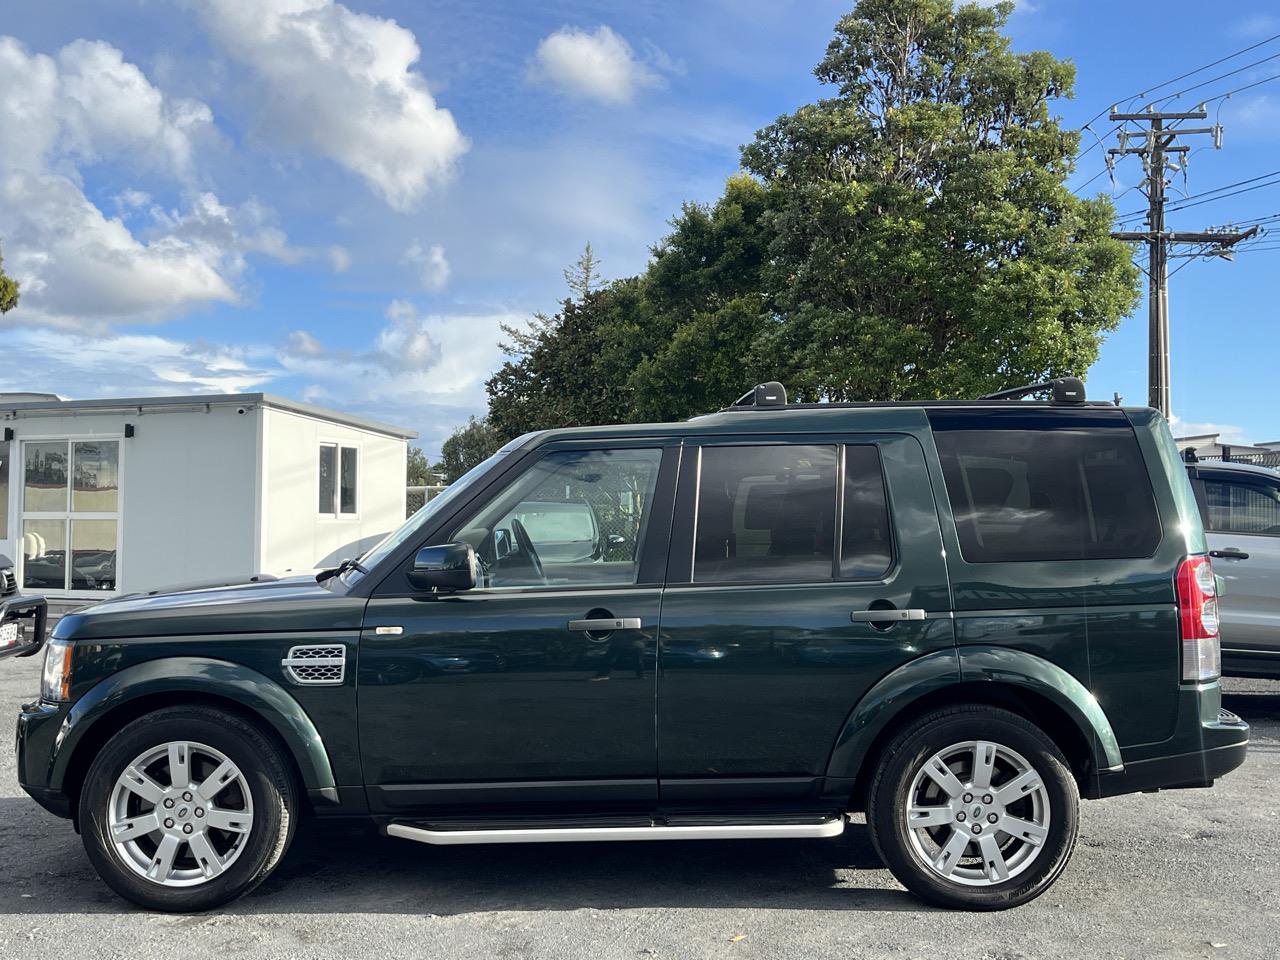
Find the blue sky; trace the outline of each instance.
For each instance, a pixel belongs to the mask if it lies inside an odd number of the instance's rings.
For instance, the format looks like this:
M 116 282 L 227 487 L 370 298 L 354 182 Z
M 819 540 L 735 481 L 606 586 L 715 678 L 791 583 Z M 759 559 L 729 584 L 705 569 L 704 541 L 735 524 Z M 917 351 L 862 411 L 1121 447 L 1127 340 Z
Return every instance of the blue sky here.
M 455 425 L 484 408 L 483 379 L 501 361 L 499 327 L 553 308 L 564 291 L 561 271 L 590 240 L 609 278 L 638 272 L 681 201 L 713 201 L 754 129 L 822 94 L 811 73 L 848 1 L 739 0 L 521 3 L 382 0 L 66 0 L 52 5 L 0 0 L 0 239 L 8 271 L 25 282 L 24 303 L 0 322 L 0 390 L 49 390 L 73 397 L 264 390 L 377 417 L 418 429 L 430 454 Z M 1020 5 L 1009 26 L 1016 49 L 1047 49 L 1078 66 L 1077 97 L 1057 105 L 1068 122 L 1080 124 L 1117 100 L 1280 32 L 1273 2 L 1243 0 L 1207 15 L 1202 4 L 1170 1 L 1154 24 L 1146 3 L 1038 0 Z M 1194 261 L 1171 280 L 1174 409 L 1184 433 L 1216 425 L 1237 441 L 1280 439 L 1264 390 L 1274 363 L 1277 250 L 1258 249 L 1225 261 Z M 1225 148 L 1192 156 L 1187 190 L 1194 194 L 1280 168 L 1280 80 L 1234 96 L 1221 107 Z M 1145 306 L 1108 339 L 1088 381 L 1091 395 L 1146 401 Z M 1280 212 L 1280 186 L 1271 186 L 1176 213 L 1171 223 L 1187 230 Z M 1188 94 L 1180 104 L 1280 73 L 1279 40 L 1159 92 L 1167 93 L 1276 53 L 1275 59 Z M 1133 160 L 1116 169 L 1120 211 L 1142 206 Z M 1102 148 L 1082 157 L 1077 185 L 1101 171 Z M 1086 188 L 1110 190 L 1106 175 Z

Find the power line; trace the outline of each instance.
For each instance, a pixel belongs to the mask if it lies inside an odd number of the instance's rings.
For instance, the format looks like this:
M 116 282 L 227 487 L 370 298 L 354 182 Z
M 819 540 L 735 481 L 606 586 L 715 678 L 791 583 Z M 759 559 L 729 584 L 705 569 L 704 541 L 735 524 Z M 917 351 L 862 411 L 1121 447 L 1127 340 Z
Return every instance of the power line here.
M 1202 66 L 1196 68 L 1173 78 L 1154 85 L 1126 98 L 1123 97 L 1111 102 L 1131 101 L 1145 97 L 1156 90 L 1189 77 L 1265 45 L 1280 38 L 1279 32 Z M 1104 108 L 1083 124 L 1082 128 L 1087 127 L 1108 112 L 1108 108 Z
M 1280 53 L 1276 53 L 1220 75 L 1193 85 L 1169 95 L 1153 100 L 1152 104 L 1160 104 L 1177 99 L 1189 92 L 1200 88 L 1245 71 L 1261 64 L 1280 58 Z
M 1198 193 L 1188 195 L 1180 200 L 1172 201 L 1169 208 L 1170 212 L 1185 208 L 1187 204 L 1193 206 L 1197 204 L 1188 204 L 1187 201 L 1200 200 L 1207 202 L 1204 198 L 1238 187 L 1246 186 L 1271 177 L 1280 177 L 1280 169 Z M 1126 220 L 1143 214 L 1148 211 L 1144 208 L 1116 216 L 1120 220 Z M 1222 199 L 1216 197 L 1212 199 Z M 1266 186 L 1271 184 L 1262 184 Z
M 1226 99 L 1237 93 L 1259 86 L 1265 83 L 1280 79 L 1280 74 L 1276 74 L 1257 81 L 1205 99 L 1203 103 L 1207 104 L 1220 99 Z

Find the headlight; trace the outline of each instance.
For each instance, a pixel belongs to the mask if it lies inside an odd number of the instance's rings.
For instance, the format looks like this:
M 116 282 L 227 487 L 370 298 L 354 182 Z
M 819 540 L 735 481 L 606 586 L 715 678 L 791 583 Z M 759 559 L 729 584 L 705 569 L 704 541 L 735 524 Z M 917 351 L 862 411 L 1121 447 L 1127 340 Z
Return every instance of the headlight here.
M 71 671 L 73 644 L 62 640 L 51 640 L 46 645 L 41 684 L 41 700 L 57 702 L 70 700 Z

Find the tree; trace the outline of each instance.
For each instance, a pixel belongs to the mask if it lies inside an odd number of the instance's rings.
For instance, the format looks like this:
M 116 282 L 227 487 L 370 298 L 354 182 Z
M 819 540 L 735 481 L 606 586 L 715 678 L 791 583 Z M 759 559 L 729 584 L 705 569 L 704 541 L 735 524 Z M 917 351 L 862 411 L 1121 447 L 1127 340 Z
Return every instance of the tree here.
M 440 472 L 431 463 L 420 447 L 413 446 L 408 448 L 407 457 L 407 475 L 406 482 L 408 486 L 424 486 L 436 483 L 437 479 L 432 475 Z
M 5 274 L 3 268 L 3 257 L 0 253 L 0 314 L 7 313 L 18 305 L 19 295 L 19 284 Z
M 446 439 L 442 447 L 440 469 L 445 475 L 445 483 L 453 483 L 469 470 L 493 454 L 501 445 L 502 441 L 498 439 L 487 420 L 471 416 L 466 424 L 459 427 Z
M 792 392 L 805 399 L 902 399 L 972 397 L 1004 386 L 1065 374 L 1083 375 L 1097 355 L 1101 337 L 1137 304 L 1137 273 L 1123 244 L 1108 237 L 1114 210 L 1107 199 L 1078 199 L 1065 186 L 1080 139 L 1049 113 L 1050 99 L 1071 95 L 1075 68 L 1045 52 L 1014 54 L 1002 32 L 1013 4 L 953 6 L 952 0 L 863 0 L 840 24 L 815 75 L 839 93 L 777 120 L 743 150 L 744 166 L 769 187 L 772 236 L 765 291 L 773 315 L 757 346 Z
M 547 427 L 681 418 L 726 406 L 756 382 L 779 378 L 799 400 L 878 400 L 974 397 L 1003 387 L 1088 371 L 1104 337 L 1138 302 L 1138 276 L 1124 244 L 1109 237 L 1114 209 L 1107 198 L 1079 199 L 1066 188 L 1080 138 L 1050 113 L 1051 100 L 1071 95 L 1075 68 L 1045 52 L 1014 53 L 1003 32 L 1013 4 L 953 6 L 952 0 L 862 0 L 841 22 L 815 75 L 836 94 L 776 120 L 742 150 L 744 172 L 730 179 L 716 204 L 685 204 L 642 275 L 598 286 L 591 248 L 565 275 L 573 294 L 553 316 L 538 315 L 529 330 L 508 330 L 510 359 L 487 382 L 492 427 L 503 438 Z

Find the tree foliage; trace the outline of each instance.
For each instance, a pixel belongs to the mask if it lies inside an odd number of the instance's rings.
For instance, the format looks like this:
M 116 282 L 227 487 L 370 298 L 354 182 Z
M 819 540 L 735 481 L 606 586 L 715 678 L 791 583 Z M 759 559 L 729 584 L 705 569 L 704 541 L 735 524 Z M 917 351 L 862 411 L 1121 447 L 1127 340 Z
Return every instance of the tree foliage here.
M 816 75 L 834 94 L 777 119 L 742 150 L 744 172 L 731 178 L 716 204 L 685 204 L 642 275 L 598 285 L 591 249 L 566 276 L 573 294 L 552 317 L 539 315 L 527 330 L 508 330 L 510 360 L 488 381 L 491 426 L 501 438 L 552 426 L 678 418 L 717 409 L 763 379 L 782 379 L 795 399 L 877 400 L 967 397 L 1052 376 L 1086 373 L 1104 337 L 1138 301 L 1137 274 L 1125 245 L 1108 236 L 1114 211 L 1107 198 L 1080 199 L 1066 188 L 1080 136 L 1060 126 L 1050 102 L 1071 95 L 1075 68 L 1045 52 L 1015 53 L 1003 32 L 1012 4 L 954 6 L 951 0 L 863 0 L 838 25 Z
M 437 468 L 445 474 L 445 483 L 453 483 L 474 466 L 491 456 L 502 444 L 487 420 L 472 416 L 465 425 L 459 427 L 443 442 L 441 461 Z
M 3 256 L 0 254 L 0 314 L 6 313 L 18 306 L 19 296 L 19 286 L 17 282 L 6 275 L 3 269 Z
M 438 468 L 432 465 L 421 447 L 411 446 L 407 452 L 407 473 L 406 482 L 408 486 L 424 486 L 433 484 L 437 481 L 434 475 L 438 472 Z

